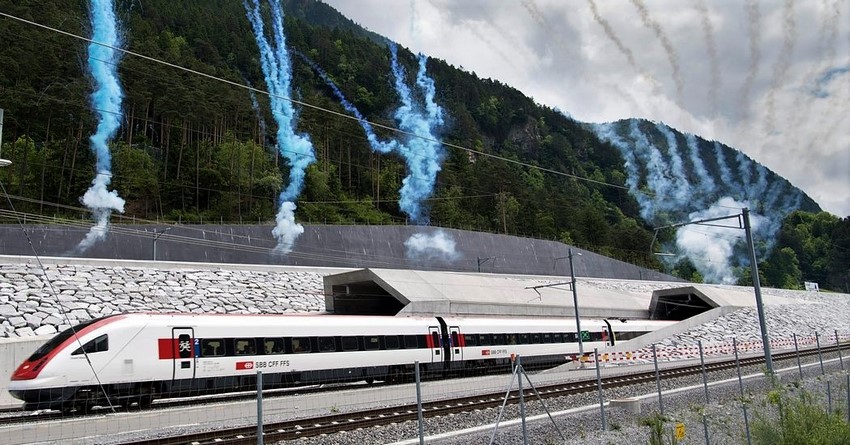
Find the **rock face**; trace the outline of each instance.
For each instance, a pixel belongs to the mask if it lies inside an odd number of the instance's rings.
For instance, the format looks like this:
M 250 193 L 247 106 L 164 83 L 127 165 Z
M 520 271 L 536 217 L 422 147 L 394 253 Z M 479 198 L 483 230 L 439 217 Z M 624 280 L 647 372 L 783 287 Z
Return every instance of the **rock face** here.
M 19 337 L 54 334 L 74 324 L 90 319 L 129 311 L 203 313 L 267 313 L 314 312 L 325 310 L 322 274 L 310 272 L 270 272 L 262 271 L 181 269 L 163 270 L 150 268 L 108 267 L 77 265 L 46 265 L 44 269 L 23 265 L 0 265 L 0 337 Z

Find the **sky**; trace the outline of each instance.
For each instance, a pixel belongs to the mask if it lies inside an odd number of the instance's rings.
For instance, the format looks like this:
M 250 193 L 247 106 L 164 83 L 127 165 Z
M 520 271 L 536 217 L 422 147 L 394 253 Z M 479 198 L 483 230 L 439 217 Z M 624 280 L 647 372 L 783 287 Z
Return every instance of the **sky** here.
M 434 57 L 482 77 L 498 80 L 524 92 L 538 103 L 562 110 L 581 122 L 605 122 L 632 117 L 645 118 L 737 148 L 802 189 L 825 210 L 840 217 L 850 216 L 850 0 L 837 0 L 323 0 L 355 22 L 412 50 Z

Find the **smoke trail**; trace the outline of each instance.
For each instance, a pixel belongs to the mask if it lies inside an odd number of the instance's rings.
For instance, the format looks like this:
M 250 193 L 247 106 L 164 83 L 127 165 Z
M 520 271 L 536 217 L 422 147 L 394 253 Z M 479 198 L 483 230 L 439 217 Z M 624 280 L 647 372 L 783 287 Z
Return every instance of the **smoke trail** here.
M 622 41 L 618 36 L 608 21 L 602 17 L 598 10 L 597 6 L 594 0 L 587 0 L 593 16 L 595 20 L 602 28 L 605 34 L 614 44 L 618 49 L 626 58 L 630 66 L 640 75 L 645 78 L 651 83 L 653 92 L 657 92 L 660 88 L 659 83 L 651 74 L 638 65 L 633 53 Z
M 544 16 L 536 4 L 533 0 L 522 0 L 521 3 L 522 5 L 533 19 L 542 27 L 548 32 L 551 32 L 551 29 L 546 21 Z
M 270 95 L 272 113 L 278 125 L 277 138 L 278 151 L 290 162 L 289 185 L 281 193 L 279 199 L 279 208 L 276 218 L 276 226 L 272 232 L 278 242 L 275 250 L 280 253 L 290 253 L 295 240 L 304 230 L 303 226 L 295 222 L 294 213 L 296 207 L 294 201 L 301 192 L 306 168 L 315 161 L 312 143 L 307 135 L 295 132 L 296 114 L 291 102 L 287 99 L 291 94 L 291 66 L 286 47 L 283 26 L 283 13 L 279 0 L 270 0 L 273 44 L 269 43 L 265 35 L 264 25 L 260 10 L 259 0 L 252 0 L 252 5 L 246 0 L 242 0 L 247 17 L 251 23 L 259 51 L 261 66 Z
M 721 81 L 717 50 L 714 35 L 714 30 L 712 25 L 707 7 L 704 0 L 695 0 L 695 6 L 700 15 L 701 24 L 706 42 L 711 76 L 708 94 L 710 113 L 711 117 L 715 115 L 717 111 L 717 94 L 719 90 Z
M 785 81 L 791 62 L 791 58 L 795 43 L 796 37 L 796 27 L 794 15 L 794 0 L 786 0 L 783 9 L 783 44 L 778 59 L 774 68 L 773 79 L 767 95 L 765 122 L 765 130 L 769 135 L 775 131 L 775 99 L 776 93 Z
M 692 199 L 694 195 L 684 169 L 684 164 L 680 154 L 676 137 L 669 127 L 663 124 L 659 124 L 655 127 L 665 136 L 668 147 L 668 157 L 670 161 L 669 167 L 673 177 L 668 179 L 670 188 L 671 197 L 678 203 L 686 203 Z
M 315 71 L 331 90 L 337 98 L 344 109 L 356 117 L 367 136 L 367 139 L 372 149 L 377 152 L 386 154 L 398 149 L 399 145 L 396 141 L 389 141 L 385 142 L 378 139 L 371 124 L 365 118 L 361 113 L 345 96 L 339 89 L 337 85 L 319 65 L 300 52 L 294 51 L 294 53 L 300 57 Z
M 448 235 L 443 230 L 439 230 L 431 234 L 419 233 L 414 234 L 404 242 L 406 249 L 406 257 L 410 258 L 432 260 L 440 260 L 438 259 L 453 261 L 458 259 L 462 256 L 456 250 L 456 241 Z
M 692 165 L 693 164 L 695 173 L 702 185 L 702 191 L 704 195 L 703 199 L 709 199 L 713 197 L 716 191 L 717 185 L 714 180 L 705 167 L 703 160 L 699 153 L 699 146 L 695 135 L 689 133 L 685 135 L 689 150 L 689 154 Z
M 740 109 L 740 115 L 743 119 L 747 119 L 747 113 L 749 98 L 754 81 L 758 74 L 761 60 L 761 15 L 758 2 L 757 0 L 747 0 L 747 12 L 749 27 L 749 39 L 750 61 L 748 72 L 741 92 Z
M 731 169 L 730 169 L 724 153 L 723 148 L 720 143 L 714 141 L 714 151 L 721 177 L 721 183 L 725 185 L 727 189 L 735 183 L 733 178 Z
M 672 74 L 676 89 L 677 104 L 682 107 L 684 102 L 683 98 L 684 82 L 681 75 L 681 71 L 679 66 L 677 53 L 670 40 L 661 27 L 661 25 L 650 17 L 647 9 L 642 0 L 631 0 L 639 12 L 642 21 L 646 27 L 652 30 L 661 43 L 666 53 L 667 57 L 672 69 Z
M 425 104 L 424 110 L 413 102 L 411 91 L 405 82 L 405 72 L 398 60 L 396 45 L 391 45 L 391 60 L 395 88 L 402 103 L 394 115 L 400 129 L 417 137 L 410 137 L 396 150 L 404 157 L 408 170 L 408 175 L 403 179 L 399 203 L 401 208 L 414 224 L 428 224 L 427 210 L 422 205 L 422 201 L 432 195 L 437 173 L 441 170 L 441 164 L 444 154 L 435 131 L 443 125 L 442 108 L 434 102 L 435 94 L 434 82 L 426 75 L 426 56 L 419 54 L 419 69 L 416 76 L 416 83 L 422 92 Z
M 120 47 L 121 43 L 118 33 L 118 25 L 112 0 L 92 0 L 91 7 L 92 42 L 88 47 L 88 66 L 95 83 L 95 89 L 90 98 L 98 120 L 96 133 L 90 137 L 91 148 L 96 157 L 96 175 L 90 187 L 81 199 L 82 203 L 91 210 L 96 223 L 75 249 L 76 254 L 84 252 L 96 242 L 105 238 L 108 228 L 110 215 L 113 210 L 123 213 L 125 201 L 119 197 L 117 191 L 106 190 L 111 181 L 111 156 L 107 142 L 115 135 L 119 127 L 122 110 L 123 93 L 117 74 L 117 65 L 120 59 L 120 52 L 114 49 Z
M 250 89 L 249 93 L 253 109 L 257 115 L 260 134 L 260 140 L 265 142 L 267 134 L 267 129 L 266 122 L 260 108 L 259 104 L 258 99 L 254 90 Z M 249 87 L 254 88 L 249 81 L 247 83 Z
M 642 217 L 647 221 L 651 220 L 650 215 L 644 213 L 644 209 L 649 208 L 648 197 L 639 189 L 640 169 L 639 162 L 629 143 L 617 133 L 616 123 L 603 123 L 601 124 L 591 124 L 591 129 L 601 140 L 609 142 L 619 150 L 624 159 L 624 166 L 627 174 L 626 183 L 630 192 L 636 199 L 640 205 Z

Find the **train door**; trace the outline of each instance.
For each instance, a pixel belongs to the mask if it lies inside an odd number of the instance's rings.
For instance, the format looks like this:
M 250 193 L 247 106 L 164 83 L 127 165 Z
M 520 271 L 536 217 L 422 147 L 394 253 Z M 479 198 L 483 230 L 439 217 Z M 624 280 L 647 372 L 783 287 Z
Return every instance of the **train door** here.
M 449 327 L 451 346 L 451 358 L 452 362 L 461 361 L 463 360 L 463 345 L 459 328 L 460 327 L 454 326 Z
M 428 345 L 431 350 L 432 356 L 432 363 L 438 363 L 443 361 L 442 348 L 442 344 L 440 332 L 440 328 L 432 325 L 429 329 L 429 334 Z
M 193 328 L 172 328 L 172 339 L 175 350 L 173 356 L 173 380 L 192 379 L 195 377 L 195 360 L 196 340 L 193 334 Z

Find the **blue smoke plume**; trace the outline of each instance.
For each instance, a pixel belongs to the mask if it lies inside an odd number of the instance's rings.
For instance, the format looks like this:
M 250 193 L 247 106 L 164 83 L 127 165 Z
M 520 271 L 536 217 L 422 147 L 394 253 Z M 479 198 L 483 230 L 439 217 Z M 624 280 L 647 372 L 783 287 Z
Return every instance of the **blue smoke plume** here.
M 396 140 L 383 141 L 378 138 L 371 125 L 345 96 L 325 71 L 305 55 L 297 53 L 327 84 L 344 108 L 357 118 L 373 151 L 383 153 L 397 152 L 404 158 L 408 169 L 408 175 L 403 181 L 403 186 L 400 192 L 400 208 L 409 216 L 411 221 L 418 224 L 427 224 L 427 214 L 421 202 L 433 193 L 433 188 L 443 155 L 440 144 L 436 140 L 435 130 L 443 124 L 443 111 L 435 101 L 435 86 L 433 80 L 427 76 L 425 68 L 426 59 L 423 55 L 419 56 L 419 70 L 417 74 L 416 83 L 422 92 L 424 103 L 424 111 L 413 104 L 411 91 L 404 82 L 404 72 L 398 63 L 396 46 L 391 46 L 393 71 L 395 78 L 395 85 L 403 105 L 394 113 L 402 130 L 428 139 L 410 136 L 404 145 Z M 411 236 L 405 243 L 407 257 L 412 258 L 432 260 L 438 259 L 452 261 L 460 257 L 455 248 L 456 244 L 452 237 L 441 230 L 434 233 L 418 233 Z
M 295 222 L 294 213 L 296 207 L 294 202 L 302 190 L 306 168 L 316 160 L 313 147 L 308 135 L 296 132 L 296 112 L 288 99 L 291 95 L 291 66 L 286 47 L 283 26 L 283 13 L 279 0 L 270 0 L 272 44 L 266 38 L 263 19 L 260 10 L 259 0 L 243 0 L 243 5 L 253 30 L 258 47 L 261 66 L 270 96 L 272 113 L 278 125 L 277 144 L 279 152 L 288 160 L 290 169 L 288 186 L 281 192 L 279 199 L 279 208 L 276 218 L 277 225 L 272 232 L 278 242 L 275 250 L 281 253 L 288 253 L 292 250 L 295 240 L 304 230 L 303 226 Z
M 393 43 L 390 47 L 392 67 L 395 88 L 401 101 L 401 105 L 393 114 L 401 130 L 414 136 L 408 136 L 397 150 L 407 163 L 408 175 L 403 179 L 400 194 L 400 206 L 414 224 L 429 224 L 427 211 L 421 203 L 433 193 L 437 173 L 441 170 L 441 165 L 444 155 L 442 147 L 438 139 L 437 130 L 444 124 L 442 108 L 435 102 L 435 86 L 433 80 L 426 73 L 426 56 L 419 54 L 419 68 L 416 78 L 416 83 L 423 95 L 425 104 L 424 109 L 413 101 L 411 91 L 405 82 L 405 71 L 398 61 L 397 46 Z
M 90 6 L 92 33 L 93 42 L 89 44 L 87 64 L 95 85 L 95 89 L 90 98 L 95 112 L 98 118 L 96 133 L 90 137 L 90 146 L 96 157 L 96 175 L 90 187 L 81 199 L 82 203 L 92 211 L 95 224 L 75 249 L 75 253 L 82 253 L 98 241 L 104 239 L 108 230 L 109 218 L 113 210 L 123 213 L 125 201 L 119 197 L 117 191 L 109 191 L 108 187 L 111 181 L 111 156 L 108 143 L 116 134 L 121 122 L 123 93 L 117 73 L 117 65 L 120 59 L 120 52 L 116 50 L 122 43 L 119 37 L 118 25 L 112 0 L 92 0 Z

